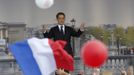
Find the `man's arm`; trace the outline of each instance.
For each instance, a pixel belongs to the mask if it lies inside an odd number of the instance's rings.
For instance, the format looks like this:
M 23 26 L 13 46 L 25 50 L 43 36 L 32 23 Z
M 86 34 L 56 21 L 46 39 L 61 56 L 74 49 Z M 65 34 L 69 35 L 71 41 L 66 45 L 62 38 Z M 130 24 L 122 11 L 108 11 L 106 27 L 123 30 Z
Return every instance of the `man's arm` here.
M 78 37 L 84 32 L 79 29 L 77 32 L 76 30 L 72 28 L 71 31 L 71 36 L 76 37 Z
M 71 36 L 78 37 L 84 32 L 84 28 L 85 24 L 83 23 L 82 23 L 79 30 L 77 32 L 76 30 L 72 28 L 71 31 Z
M 54 36 L 52 27 L 49 32 L 45 31 L 43 32 L 44 38 L 52 38 Z

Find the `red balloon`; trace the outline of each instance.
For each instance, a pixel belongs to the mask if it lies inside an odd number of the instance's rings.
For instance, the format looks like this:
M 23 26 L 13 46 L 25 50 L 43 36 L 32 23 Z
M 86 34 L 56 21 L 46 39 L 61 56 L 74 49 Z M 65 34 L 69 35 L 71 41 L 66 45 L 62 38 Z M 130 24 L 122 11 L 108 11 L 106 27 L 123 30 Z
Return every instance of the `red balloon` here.
M 100 67 L 102 64 L 103 66 L 103 64 L 106 60 L 108 57 L 108 50 L 107 46 L 100 41 L 98 40 L 93 40 L 86 42 L 83 46 L 81 52 L 82 50 L 81 55 L 82 59 L 85 65 L 89 67 Z

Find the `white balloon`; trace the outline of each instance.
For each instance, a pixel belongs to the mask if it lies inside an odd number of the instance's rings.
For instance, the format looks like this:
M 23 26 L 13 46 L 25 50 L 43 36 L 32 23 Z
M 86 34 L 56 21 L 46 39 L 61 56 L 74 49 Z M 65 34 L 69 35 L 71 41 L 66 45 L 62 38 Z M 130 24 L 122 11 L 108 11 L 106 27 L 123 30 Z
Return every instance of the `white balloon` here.
M 46 9 L 51 7 L 54 3 L 54 0 L 35 0 L 36 5 L 40 8 L 42 9 Z

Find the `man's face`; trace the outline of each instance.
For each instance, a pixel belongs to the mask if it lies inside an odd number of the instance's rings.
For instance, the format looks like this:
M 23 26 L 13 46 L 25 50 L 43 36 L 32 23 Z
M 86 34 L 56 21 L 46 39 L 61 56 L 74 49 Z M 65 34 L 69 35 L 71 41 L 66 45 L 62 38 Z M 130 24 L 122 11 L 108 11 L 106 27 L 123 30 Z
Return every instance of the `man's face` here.
M 63 25 L 65 21 L 65 19 L 64 15 L 59 15 L 57 19 L 58 23 L 58 24 Z

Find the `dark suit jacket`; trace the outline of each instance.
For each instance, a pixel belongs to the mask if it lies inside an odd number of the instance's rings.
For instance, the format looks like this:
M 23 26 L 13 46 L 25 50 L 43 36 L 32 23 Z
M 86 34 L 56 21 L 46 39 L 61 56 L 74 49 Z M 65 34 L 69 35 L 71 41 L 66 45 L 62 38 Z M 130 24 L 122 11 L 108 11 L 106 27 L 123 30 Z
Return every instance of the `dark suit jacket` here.
M 67 52 L 68 53 L 72 56 L 74 55 L 73 52 L 70 42 L 71 38 L 71 36 L 76 37 L 78 37 L 82 34 L 82 30 L 81 32 L 80 29 L 77 31 L 75 31 L 72 27 L 66 26 L 65 27 L 65 34 L 63 35 L 60 31 L 58 25 L 56 26 L 51 28 L 49 32 L 43 33 L 44 37 L 47 38 L 53 38 L 54 41 L 59 40 L 63 40 L 67 42 L 67 43 L 64 48 Z

